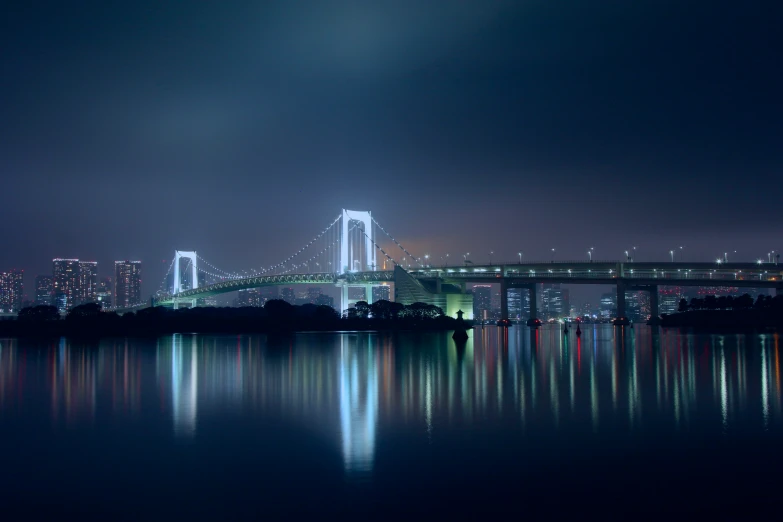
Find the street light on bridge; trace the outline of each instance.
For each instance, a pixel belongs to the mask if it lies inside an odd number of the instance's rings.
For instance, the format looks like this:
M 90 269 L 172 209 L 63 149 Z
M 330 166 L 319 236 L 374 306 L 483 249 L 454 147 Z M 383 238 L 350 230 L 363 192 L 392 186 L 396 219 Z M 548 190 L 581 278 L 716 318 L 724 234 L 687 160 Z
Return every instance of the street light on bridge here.
M 520 250 L 520 252 L 518 252 L 519 261 L 520 265 L 522 262 L 522 258 L 523 254 Z
M 674 262 L 674 250 L 670 250 L 671 260 L 671 262 Z
M 590 248 L 587 252 L 589 256 L 589 261 L 592 262 L 592 256 L 594 248 L 595 247 L 590 247 Z
M 556 249 L 554 248 L 551 249 L 552 253 L 552 261 L 554 261 Z
M 489 254 L 489 264 L 491 267 L 492 263 L 492 256 L 494 252 L 492 251 L 490 251 Z

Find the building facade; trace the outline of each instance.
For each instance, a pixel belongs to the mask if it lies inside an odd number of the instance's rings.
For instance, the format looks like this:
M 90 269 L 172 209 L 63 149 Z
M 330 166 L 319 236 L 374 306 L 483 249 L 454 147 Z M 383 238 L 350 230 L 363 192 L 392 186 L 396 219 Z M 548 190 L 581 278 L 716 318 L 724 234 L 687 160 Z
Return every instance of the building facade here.
M 115 306 L 121 308 L 126 308 L 135 306 L 141 303 L 141 261 L 129 261 L 115 261 L 114 296 Z
M 372 297 L 374 303 L 381 300 L 391 301 L 391 286 L 387 284 L 383 284 L 381 285 L 373 286 L 372 291 Z
M 65 312 L 70 308 L 74 306 L 79 296 L 79 286 L 80 282 L 79 271 L 79 259 L 72 259 L 54 258 L 53 263 L 52 287 L 53 303 L 61 312 Z
M 35 279 L 35 303 L 37 306 L 52 305 L 53 301 L 53 280 L 52 276 L 42 275 L 38 275 Z
M 472 292 L 473 294 L 473 315 L 474 319 L 483 321 L 488 320 L 492 320 L 492 285 L 474 285 Z
M 11 270 L 9 271 L 0 273 L 0 311 L 7 313 L 16 313 L 22 308 L 24 288 L 23 281 L 23 270 Z
M 100 304 L 102 309 L 106 309 L 113 306 L 113 281 L 111 277 L 105 277 L 100 279 L 97 288 L 95 301 Z
M 97 302 L 98 280 L 98 269 L 97 262 L 91 261 L 79 261 L 78 265 L 79 269 L 77 296 L 75 300 L 76 304 L 80 304 Z

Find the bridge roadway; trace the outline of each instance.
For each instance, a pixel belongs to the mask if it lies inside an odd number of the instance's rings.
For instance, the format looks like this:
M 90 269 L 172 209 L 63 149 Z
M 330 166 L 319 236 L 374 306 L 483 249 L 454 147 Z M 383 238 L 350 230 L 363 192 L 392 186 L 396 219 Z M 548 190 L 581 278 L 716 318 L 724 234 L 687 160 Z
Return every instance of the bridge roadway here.
M 757 288 L 775 288 L 779 294 L 783 289 L 783 266 L 772 263 L 731 263 L 669 262 L 641 263 L 560 261 L 560 262 L 428 267 L 409 270 L 408 274 L 419 280 L 433 282 L 438 289 L 442 283 L 458 284 L 464 289 L 467 283 L 499 283 L 501 287 L 501 315 L 508 318 L 507 288 L 525 288 L 531 291 L 531 317 L 536 317 L 536 284 L 543 283 L 592 284 L 616 285 L 617 291 L 618 322 L 623 323 L 625 316 L 625 290 L 645 290 L 651 293 L 651 308 L 653 320 L 658 317 L 658 286 L 715 286 Z M 237 279 L 230 279 L 179 293 L 160 296 L 155 304 L 166 305 L 239 290 L 267 286 L 301 284 L 369 285 L 394 281 L 394 271 L 368 271 L 342 274 L 328 273 L 294 274 L 259 276 Z

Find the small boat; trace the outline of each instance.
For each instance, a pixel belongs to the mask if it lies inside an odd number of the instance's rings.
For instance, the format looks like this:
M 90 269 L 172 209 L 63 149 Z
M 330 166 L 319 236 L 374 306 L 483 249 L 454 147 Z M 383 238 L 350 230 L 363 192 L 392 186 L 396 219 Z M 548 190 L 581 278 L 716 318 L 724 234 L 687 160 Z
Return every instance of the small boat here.
M 581 336 L 581 332 L 580 325 L 581 324 L 577 323 L 577 327 L 576 334 L 577 336 Z
M 567 322 L 564 326 L 563 334 L 568 334 L 569 332 L 569 328 Z

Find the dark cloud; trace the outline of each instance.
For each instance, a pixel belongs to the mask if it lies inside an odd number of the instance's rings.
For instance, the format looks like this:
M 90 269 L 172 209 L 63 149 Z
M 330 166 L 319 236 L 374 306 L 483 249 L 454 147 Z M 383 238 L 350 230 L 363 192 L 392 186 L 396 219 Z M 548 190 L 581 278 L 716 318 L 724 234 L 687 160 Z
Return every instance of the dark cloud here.
M 714 237 L 716 247 L 699 247 L 709 257 L 725 237 L 766 253 L 779 216 L 776 175 L 781 170 L 781 86 L 777 15 L 754 3 L 655 1 L 562 2 L 532 1 L 482 2 L 133 2 L 19 3 L 1 16 L 0 153 L 5 195 L 0 217 L 15 229 L 4 234 L 0 268 L 12 265 L 43 272 L 53 256 L 166 258 L 175 247 L 191 246 L 232 267 L 267 264 L 296 248 L 343 207 L 371 208 L 398 236 L 433 250 L 527 250 L 544 256 L 552 244 L 576 258 L 588 244 L 619 251 L 629 243 L 647 244 L 663 258 L 668 244 Z

